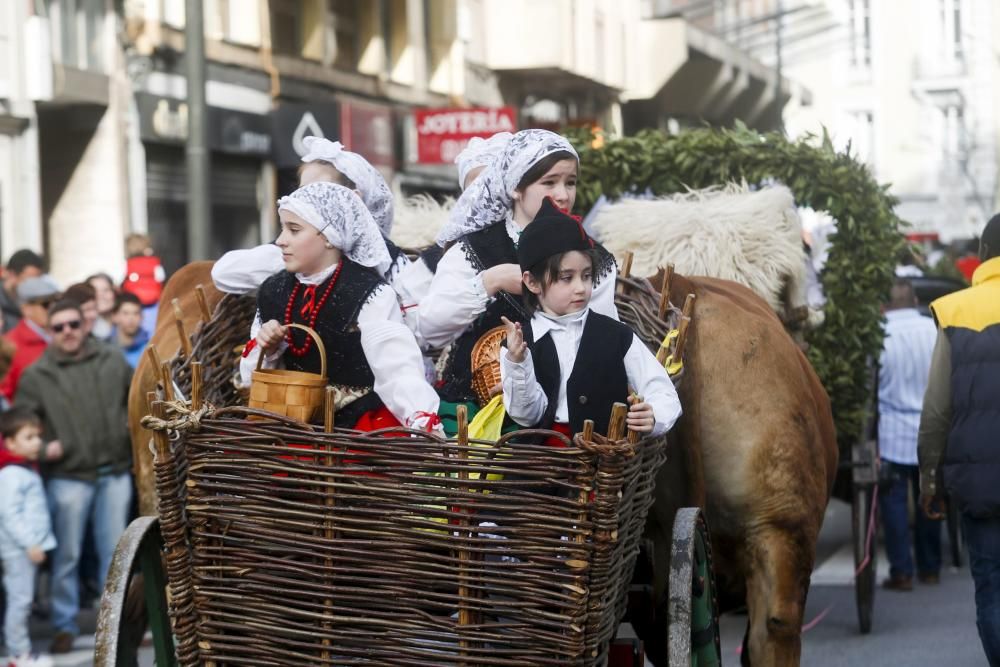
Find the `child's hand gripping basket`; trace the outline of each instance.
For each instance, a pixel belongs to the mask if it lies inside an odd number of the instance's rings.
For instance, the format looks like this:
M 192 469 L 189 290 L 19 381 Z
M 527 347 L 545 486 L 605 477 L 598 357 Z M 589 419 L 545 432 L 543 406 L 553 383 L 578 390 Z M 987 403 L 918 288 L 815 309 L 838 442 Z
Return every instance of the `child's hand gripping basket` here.
M 463 664 L 484 667 L 549 664 L 602 666 L 622 616 L 657 471 L 666 459 L 665 437 L 630 443 L 626 438 L 579 434 L 571 441 L 552 431 L 524 430 L 491 441 L 469 442 L 462 412 L 457 440 L 399 428 L 370 434 L 311 426 L 282 417 L 247 422 L 247 408 L 231 407 L 200 415 L 196 423 L 169 426 L 182 434 L 177 443 L 189 466 L 174 466 L 166 436 L 160 436 L 156 461 L 161 525 L 167 562 L 170 609 L 181 664 L 403 664 L 428 667 Z M 620 436 L 626 407 L 621 406 L 614 432 Z M 559 437 L 564 447 L 543 443 Z
M 262 350 L 259 356 L 257 367 L 252 373 L 249 401 L 249 407 L 267 411 L 308 423 L 318 418 L 322 414 L 325 388 L 327 384 L 327 358 L 324 344 L 318 334 L 311 328 L 294 323 L 286 326 L 304 331 L 312 338 L 317 347 L 321 361 L 321 369 L 319 374 L 283 369 L 263 369 L 262 364 L 265 356 Z

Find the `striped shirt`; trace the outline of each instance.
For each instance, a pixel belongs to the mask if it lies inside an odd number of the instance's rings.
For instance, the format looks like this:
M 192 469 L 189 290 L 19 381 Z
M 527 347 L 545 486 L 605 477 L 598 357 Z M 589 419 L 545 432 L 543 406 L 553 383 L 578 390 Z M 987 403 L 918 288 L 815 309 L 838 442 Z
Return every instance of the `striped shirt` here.
M 917 465 L 917 438 L 924 395 L 928 381 L 931 358 L 937 335 L 937 329 L 931 318 L 923 316 L 914 308 L 887 311 L 886 338 L 880 360 L 878 397 L 879 411 L 878 433 L 880 457 L 899 464 Z

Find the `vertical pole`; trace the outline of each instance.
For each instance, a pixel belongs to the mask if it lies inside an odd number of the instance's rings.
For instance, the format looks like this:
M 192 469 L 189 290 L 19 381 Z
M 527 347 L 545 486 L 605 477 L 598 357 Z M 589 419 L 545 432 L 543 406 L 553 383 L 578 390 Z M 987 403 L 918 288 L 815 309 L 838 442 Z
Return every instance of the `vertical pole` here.
M 204 20 L 202 0 L 186 0 L 185 54 L 187 79 L 188 131 L 186 147 L 187 184 L 188 198 L 187 207 L 188 261 L 207 259 L 209 255 L 209 240 L 211 236 L 211 213 L 209 197 L 209 186 L 211 174 L 207 132 L 206 72 L 204 36 Z
M 777 130 L 784 135 L 782 92 L 783 61 L 782 60 L 783 38 L 783 21 L 784 17 L 783 0 L 776 0 L 776 25 L 775 54 L 776 58 L 775 73 L 777 81 L 775 92 L 775 99 Z
M 460 546 L 459 555 L 459 603 L 458 610 L 459 618 L 460 654 L 463 659 L 467 657 L 470 644 L 465 636 L 465 628 L 472 624 L 472 613 L 469 607 L 469 598 L 471 594 L 469 587 L 469 565 L 471 558 L 466 542 Z M 457 408 L 458 431 L 456 437 L 459 450 L 458 457 L 464 463 L 468 457 L 468 418 L 466 406 L 460 404 Z M 459 504 L 459 510 L 462 514 L 459 524 L 459 533 L 464 540 L 469 540 L 472 535 L 468 532 L 469 520 L 466 514 L 466 510 Z M 459 473 L 459 479 L 464 481 L 469 479 L 469 472 L 463 468 Z M 460 490 L 463 494 L 469 490 L 469 486 L 461 485 Z M 467 663 L 463 660 L 460 664 L 464 667 Z

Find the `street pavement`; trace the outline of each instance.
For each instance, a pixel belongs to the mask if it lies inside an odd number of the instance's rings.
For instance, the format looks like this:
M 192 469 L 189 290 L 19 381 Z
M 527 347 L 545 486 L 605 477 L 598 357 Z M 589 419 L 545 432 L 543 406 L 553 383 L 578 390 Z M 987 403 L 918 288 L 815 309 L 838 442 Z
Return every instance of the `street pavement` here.
M 946 665 L 950 667 L 978 667 L 986 665 L 975 625 L 973 585 L 967 569 L 943 568 L 940 585 L 934 586 L 919 585 L 909 594 L 878 589 L 876 596 L 872 634 L 862 636 L 858 629 L 853 583 L 854 564 L 850 544 L 850 507 L 835 500 L 828 509 L 818 549 L 818 566 L 813 575 L 805 616 L 808 628 L 804 635 L 802 665 L 809 667 L 917 667 Z M 85 634 L 78 639 L 73 653 L 55 658 L 58 667 L 85 667 L 93 664 L 93 635 L 94 613 L 86 610 L 80 617 Z M 739 652 L 746 621 L 745 614 L 727 614 L 722 620 L 723 664 L 727 667 L 739 665 Z M 34 627 L 39 649 L 47 648 L 49 639 L 46 624 L 38 623 Z M 889 573 L 884 551 L 878 554 L 878 578 L 880 582 Z M 140 667 L 153 667 L 152 648 L 144 648 L 140 657 Z

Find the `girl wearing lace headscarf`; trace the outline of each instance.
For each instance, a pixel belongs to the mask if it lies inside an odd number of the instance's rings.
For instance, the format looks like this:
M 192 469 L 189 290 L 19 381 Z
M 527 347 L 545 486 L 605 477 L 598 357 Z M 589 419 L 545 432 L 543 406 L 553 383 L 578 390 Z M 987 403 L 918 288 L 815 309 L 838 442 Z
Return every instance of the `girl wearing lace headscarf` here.
M 319 373 L 321 358 L 310 337 L 286 325 L 297 322 L 317 331 L 327 352 L 328 381 L 336 390 L 336 425 L 365 431 L 402 425 L 420 429 L 437 427 L 438 396 L 425 379 L 421 354 L 413 335 L 403 321 L 396 297 L 382 277 L 393 262 L 372 215 L 355 193 L 340 185 L 316 181 L 277 201 L 282 230 L 275 244 L 282 256 L 284 269 L 265 280 L 258 290 L 258 309 L 240 367 L 243 383 L 247 383 L 261 353 L 265 354 L 265 367 L 282 366 L 294 370 Z
M 531 129 L 518 132 L 509 139 L 497 159 L 480 174 L 463 193 L 438 238 L 439 245 L 453 244 L 442 257 L 427 294 L 420 304 L 419 332 L 426 343 L 436 348 L 451 347 L 439 391 L 445 403 L 468 403 L 475 397 L 471 387 L 471 349 L 482 335 L 500 324 L 502 316 L 517 323 L 530 320 L 521 303 L 522 273 L 517 260 L 517 243 L 522 229 L 532 221 L 545 197 L 551 197 L 558 207 L 569 210 L 575 203 L 578 155 L 566 139 L 546 130 Z M 612 255 L 598 246 L 599 258 L 591 307 L 597 312 L 617 319 L 614 297 L 616 266 Z
M 393 221 L 393 203 L 390 189 L 381 173 L 359 154 L 345 150 L 340 142 L 332 142 L 324 138 L 310 136 L 302 140 L 307 152 L 303 157 L 299 173 L 299 187 L 315 182 L 329 182 L 344 186 L 356 192 L 370 212 L 382 236 L 391 261 L 383 276 L 394 289 L 401 270 L 409 264 L 408 258 L 389 238 Z M 270 276 L 284 269 L 281 253 L 274 243 L 246 250 L 229 251 L 217 261 L 212 270 L 213 283 L 223 292 L 241 294 L 255 290 Z

